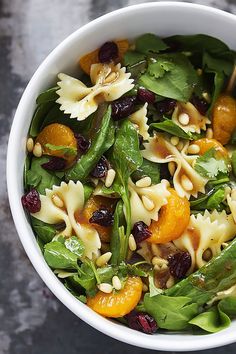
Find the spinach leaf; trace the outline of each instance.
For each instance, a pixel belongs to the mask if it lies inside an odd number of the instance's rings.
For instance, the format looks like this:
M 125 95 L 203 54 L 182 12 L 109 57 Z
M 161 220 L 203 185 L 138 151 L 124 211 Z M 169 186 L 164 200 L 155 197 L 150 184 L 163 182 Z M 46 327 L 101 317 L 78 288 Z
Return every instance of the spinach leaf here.
M 54 102 L 52 102 L 48 101 L 50 102 L 45 102 L 45 103 L 38 106 L 35 111 L 32 119 L 29 131 L 29 135 L 33 137 L 36 137 L 39 133 L 41 129 L 42 124 L 45 117 L 52 108 L 54 106 Z
M 77 148 L 76 148 L 69 146 L 59 145 L 55 145 L 48 143 L 46 145 L 45 143 L 45 148 L 46 146 L 49 150 L 54 151 L 60 151 L 64 154 L 68 156 L 73 156 L 77 155 Z
M 71 180 L 75 181 L 79 180 L 82 182 L 84 182 L 103 154 L 105 152 L 112 146 L 114 142 L 114 138 L 115 128 L 113 121 L 111 121 L 111 108 L 110 105 L 107 109 L 100 122 L 100 126 L 99 126 L 95 136 L 92 140 L 92 143 L 88 151 L 83 155 L 81 157 L 75 165 L 66 172 L 65 176 L 67 181 Z
M 196 210 L 200 211 L 205 209 L 212 210 L 217 209 L 215 210 L 221 211 L 223 206 L 221 204 L 224 200 L 225 189 L 226 185 L 224 184 L 212 188 L 206 194 L 202 195 L 196 199 L 190 201 L 190 205 L 192 210 Z
M 84 191 L 84 203 L 86 203 L 88 199 L 89 199 L 92 193 L 94 188 L 90 185 L 89 184 L 85 184 L 83 185 Z
M 209 197 L 206 204 L 206 209 L 214 210 L 219 208 L 221 203 L 224 201 L 225 197 L 225 191 L 223 187 L 222 189 L 215 190 L 217 191 Z
M 136 181 L 144 177 L 148 176 L 151 178 L 152 184 L 158 184 L 160 181 L 160 165 L 151 161 L 147 160 L 143 158 L 143 162 L 141 166 L 137 168 L 137 170 L 133 172 L 132 177 L 132 179 L 136 180 Z
M 93 296 L 96 294 L 97 290 L 96 286 L 97 282 L 95 277 L 94 272 L 90 264 L 86 263 L 82 263 L 82 264 L 79 269 L 77 274 L 72 277 L 73 281 L 73 283 L 78 285 L 85 289 L 87 294 Z
M 83 243 L 79 238 L 75 236 L 71 236 L 70 238 L 66 239 L 64 244 L 67 249 L 77 255 L 79 258 L 83 256 L 85 249 L 85 247 Z
M 191 140 L 193 139 L 191 133 L 187 133 L 170 119 L 165 119 L 164 121 L 156 123 L 152 123 L 150 126 L 158 130 L 160 130 L 168 133 L 179 137 L 184 139 Z
M 39 104 L 43 104 L 47 102 L 55 102 L 59 97 L 57 93 L 55 92 L 60 88 L 57 86 L 52 88 L 51 88 L 43 92 L 38 96 L 36 100 L 36 104 L 41 105 Z
M 229 173 L 229 168 L 227 163 L 225 159 L 217 159 L 216 156 L 216 151 L 213 147 L 201 156 L 197 158 L 194 168 L 198 173 L 204 177 L 208 178 L 213 179 L 218 176 L 219 173 L 221 172 L 225 174 Z
M 145 59 L 145 55 L 137 52 L 137 51 L 130 50 L 126 52 L 123 59 L 123 62 L 125 66 L 132 66 L 139 63 L 144 62 L 146 63 Z
M 163 295 L 158 295 L 151 297 L 147 293 L 144 298 L 144 305 L 146 310 L 157 322 L 160 328 L 171 330 L 182 330 L 188 327 L 188 322 L 194 317 L 198 314 L 198 306 L 196 303 L 192 303 L 190 298 L 186 296 L 172 297 L 167 296 Z
M 166 97 L 175 99 L 181 101 L 188 101 L 192 94 L 194 87 L 198 83 L 198 78 L 196 73 L 193 67 L 190 62 L 186 56 L 180 53 L 171 53 L 169 54 L 164 54 L 158 55 L 156 62 L 150 62 L 146 73 L 142 75 L 139 79 L 139 84 L 143 86 L 153 92 L 159 95 Z
M 61 181 L 60 180 L 56 175 L 50 172 L 43 169 L 41 165 L 49 161 L 49 157 L 44 156 L 40 158 L 32 158 L 31 166 L 30 170 L 28 170 L 26 174 L 27 186 L 32 188 L 36 188 L 39 193 L 41 194 L 45 194 L 45 190 L 46 188 L 51 189 L 53 185 L 59 185 Z
M 236 151 L 233 151 L 232 153 L 231 160 L 232 170 L 235 177 L 236 175 Z
M 226 298 L 225 298 L 220 301 L 218 305 L 218 308 L 227 315 L 232 318 L 232 317 L 236 316 L 236 297 L 231 296 Z
M 45 223 L 31 216 L 31 221 L 32 227 L 35 232 L 40 239 L 44 244 L 47 243 L 51 242 L 54 236 L 56 235 L 57 231 L 56 227 L 50 224 Z
M 154 282 L 154 278 L 153 274 L 150 274 L 149 277 L 149 292 L 150 298 L 152 297 L 160 294 L 163 293 L 163 290 L 156 287 L 155 283 Z
M 24 172 L 23 177 L 24 189 L 26 192 L 27 188 L 27 173 L 30 168 L 31 160 L 31 158 L 29 154 L 27 154 L 24 165 Z
M 208 332 L 213 333 L 217 332 L 226 328 L 230 325 L 231 322 L 229 317 L 221 310 L 219 306 L 217 307 L 215 306 L 204 312 L 198 315 L 191 320 L 190 319 L 189 324 L 194 325 Z
M 78 266 L 77 262 L 78 260 L 78 256 L 74 253 L 73 253 L 69 250 L 60 242 L 56 241 L 51 241 L 53 242 L 47 243 L 44 247 L 44 257 L 47 263 L 51 268 L 68 269 L 74 269 L 78 270 Z
M 168 47 L 164 41 L 163 43 L 163 40 L 154 34 L 152 33 L 146 33 L 137 38 L 135 42 L 135 50 L 141 53 L 148 54 L 151 52 L 158 53 L 161 51 L 166 50 Z
M 124 248 L 120 246 L 121 241 L 120 238 L 119 227 L 124 226 L 125 224 L 125 220 L 123 210 L 123 203 L 121 200 L 117 203 L 114 215 L 114 220 L 112 228 L 111 238 L 110 247 L 112 255 L 111 260 L 111 264 L 114 265 L 118 265 L 124 259 L 121 259 L 121 248 Z

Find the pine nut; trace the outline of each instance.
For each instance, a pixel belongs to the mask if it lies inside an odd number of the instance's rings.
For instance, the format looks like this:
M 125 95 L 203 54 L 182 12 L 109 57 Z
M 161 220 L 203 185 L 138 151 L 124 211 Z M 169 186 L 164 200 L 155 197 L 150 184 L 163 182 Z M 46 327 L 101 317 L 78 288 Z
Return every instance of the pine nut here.
M 105 293 L 111 293 L 113 289 L 112 285 L 108 283 L 100 283 L 102 284 L 98 284 L 97 286 L 99 290 Z
M 210 139 L 213 138 L 213 130 L 210 128 L 209 127 L 206 131 L 206 138 Z
M 181 182 L 182 186 L 186 191 L 190 191 L 193 190 L 193 185 L 191 181 L 186 175 L 182 175 L 181 178 Z
M 107 252 L 105 253 L 99 257 L 98 257 L 96 261 L 96 265 L 99 267 L 101 267 L 108 263 L 108 262 L 110 259 L 112 255 L 112 253 L 111 252 Z
M 188 114 L 186 113 L 181 113 L 178 118 L 180 124 L 185 126 L 189 124 L 190 118 Z
M 115 290 L 119 290 L 123 287 L 122 286 L 121 282 L 118 276 L 113 276 L 112 280 L 112 284 Z
M 26 147 L 28 152 L 32 152 L 34 147 L 34 142 L 32 138 L 28 138 L 27 140 Z
M 133 235 L 131 234 L 130 233 L 129 240 L 129 248 L 131 251 L 135 251 L 137 247 L 136 242 Z
M 152 263 L 153 265 L 157 265 L 161 267 L 165 264 L 166 265 L 168 265 L 168 261 L 162 258 L 160 258 L 156 256 L 155 255 L 152 259 Z
M 223 244 L 222 242 L 222 247 L 225 248 L 229 245 L 228 243 L 224 242 Z
M 197 71 L 197 75 L 200 76 L 202 75 L 203 71 L 201 68 L 198 68 Z
M 117 78 L 117 73 L 115 72 L 111 72 L 106 78 L 104 81 L 104 84 L 107 84 L 112 82 L 116 80 Z
M 166 285 L 167 289 L 173 286 L 175 282 L 174 281 L 173 275 L 172 277 L 171 275 L 166 283 Z
M 152 200 L 145 196 L 142 196 L 142 201 L 145 208 L 149 211 L 153 210 L 155 206 L 154 202 Z
M 211 249 L 207 248 L 209 249 L 207 249 L 204 251 L 202 256 L 204 260 L 208 262 L 212 257 L 212 253 Z
M 210 96 L 208 92 L 204 92 L 203 91 L 202 96 L 206 101 L 208 103 L 210 103 L 211 99 L 210 100 Z
M 170 139 L 171 144 L 175 146 L 178 145 L 179 141 L 179 137 L 175 136 L 172 136 Z
M 158 272 L 159 270 L 160 272 L 160 266 L 156 264 L 155 266 L 154 264 L 154 270 Z
M 148 286 L 147 285 L 143 283 L 142 288 L 143 293 L 144 292 L 148 292 Z
M 163 180 L 162 178 L 161 183 L 166 185 L 166 188 L 170 187 L 170 184 L 168 180 L 164 179 Z
M 60 208 L 63 208 L 64 204 L 60 197 L 58 195 L 54 194 L 53 193 L 52 197 L 51 197 L 54 204 L 56 206 Z
M 137 187 L 148 187 L 150 186 L 152 182 L 150 177 L 146 176 L 148 177 L 144 177 L 137 181 L 136 184 Z
M 34 146 L 33 151 L 33 155 L 36 157 L 41 157 L 43 152 L 42 149 L 42 148 L 41 144 L 37 142 Z
M 175 162 L 172 161 L 168 163 L 168 169 L 170 173 L 171 176 L 173 176 L 175 172 L 176 168 L 176 166 Z
M 200 151 L 200 147 L 196 144 L 191 144 L 188 148 L 188 153 L 191 154 L 198 154 Z
M 105 185 L 108 189 L 113 183 L 115 178 L 116 172 L 114 169 L 109 169 L 107 173 L 107 175 L 105 181 Z
M 183 149 L 184 145 L 182 141 L 181 141 L 177 144 L 176 148 L 180 151 Z

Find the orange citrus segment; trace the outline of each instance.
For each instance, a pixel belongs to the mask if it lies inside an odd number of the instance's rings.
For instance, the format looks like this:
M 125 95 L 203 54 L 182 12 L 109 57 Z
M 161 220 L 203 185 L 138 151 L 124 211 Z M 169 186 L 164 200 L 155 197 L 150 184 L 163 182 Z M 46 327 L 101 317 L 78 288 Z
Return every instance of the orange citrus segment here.
M 89 75 L 90 73 L 90 69 L 92 64 L 99 63 L 98 55 L 99 49 L 97 49 L 81 57 L 79 61 L 79 64 L 82 69 L 85 73 Z M 114 42 L 117 44 L 119 51 L 119 56 L 116 61 L 117 63 L 121 61 L 126 51 L 128 50 L 129 46 L 129 42 L 126 40 L 119 40 Z
M 232 97 L 228 95 L 220 95 L 214 105 L 212 114 L 213 122 L 213 134 L 214 138 L 224 145 L 228 143 L 233 132 L 236 127 L 236 100 Z
M 138 277 L 129 277 L 126 282 L 124 288 L 117 292 L 108 294 L 104 293 L 100 291 L 93 297 L 87 297 L 87 305 L 96 312 L 103 316 L 108 317 L 116 318 L 124 316 L 130 312 L 135 308 L 139 301 L 141 297 L 142 293 L 142 280 Z
M 220 142 L 215 139 L 203 138 L 193 142 L 194 145 L 198 145 L 200 149 L 199 154 L 199 155 L 203 155 L 206 152 L 212 148 L 214 148 L 220 156 L 226 157 L 228 156 L 228 152 L 227 151 Z
M 146 240 L 151 243 L 166 243 L 176 239 L 180 237 L 189 223 L 190 215 L 190 204 L 188 200 L 184 196 L 184 198 L 179 197 L 174 189 L 170 188 L 169 191 L 171 193 L 168 199 L 168 203 L 161 208 L 159 217 L 157 221 L 153 221 L 149 227 L 149 229 L 152 233 L 151 237 Z
M 57 146 L 64 146 L 70 148 L 77 149 L 77 141 L 72 130 L 68 127 L 62 124 L 54 123 L 45 127 L 39 134 L 36 140 L 38 142 L 42 145 L 43 153 L 47 155 L 58 156 L 56 157 L 61 157 L 67 160 L 68 164 L 73 162 L 76 158 L 76 154 L 68 154 L 61 150 L 53 150 L 48 148 L 45 144 L 51 144 Z

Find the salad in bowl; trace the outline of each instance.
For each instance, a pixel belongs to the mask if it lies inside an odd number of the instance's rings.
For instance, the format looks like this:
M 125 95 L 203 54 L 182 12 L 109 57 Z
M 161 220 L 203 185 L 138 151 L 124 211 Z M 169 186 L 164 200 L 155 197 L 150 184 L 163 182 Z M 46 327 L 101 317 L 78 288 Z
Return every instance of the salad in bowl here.
M 214 333 L 227 327 L 236 313 L 236 153 L 236 104 L 234 88 L 236 76 L 234 51 L 219 39 L 202 34 L 190 35 L 178 35 L 162 38 L 152 33 L 145 33 L 131 42 L 125 39 L 114 39 L 78 59 L 78 74 L 72 77 L 66 73 L 58 73 L 55 86 L 41 93 L 36 100 L 36 107 L 29 130 L 26 146 L 28 152 L 25 163 L 24 182 L 25 193 L 22 197 L 22 204 L 28 214 L 31 225 L 46 262 L 67 289 L 80 301 L 102 316 L 115 319 L 135 330 L 150 334 L 163 330 L 174 331 L 198 331 Z

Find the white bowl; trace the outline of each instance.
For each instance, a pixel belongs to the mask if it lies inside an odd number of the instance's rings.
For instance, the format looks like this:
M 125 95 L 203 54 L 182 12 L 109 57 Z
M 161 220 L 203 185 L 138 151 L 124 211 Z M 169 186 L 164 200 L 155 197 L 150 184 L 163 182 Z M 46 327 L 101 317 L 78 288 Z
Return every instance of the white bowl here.
M 57 73 L 61 71 L 72 74 L 76 69 L 76 62 L 80 56 L 98 47 L 106 41 L 116 38 L 132 38 L 147 32 L 153 32 L 161 36 L 166 36 L 176 34 L 188 34 L 205 33 L 219 38 L 226 42 L 229 46 L 235 49 L 236 16 L 227 13 L 213 8 L 186 3 L 170 2 L 157 2 L 128 7 L 108 14 L 97 19 L 82 27 L 67 38 L 45 59 L 31 79 L 19 103 L 14 119 L 9 140 L 7 160 L 7 180 L 10 205 L 13 217 L 19 236 L 27 254 L 36 270 L 43 280 L 60 301 L 68 307 L 73 313 L 98 330 L 112 337 L 124 342 L 141 347 L 158 350 L 181 351 L 200 350 L 224 345 L 236 341 L 236 321 L 233 321 L 230 327 L 216 334 L 196 335 L 185 333 L 161 333 L 150 336 L 130 329 L 120 324 L 101 317 L 71 295 L 61 283 L 47 265 L 40 251 L 31 228 L 21 204 L 21 196 L 23 192 L 23 168 L 25 157 L 25 142 L 35 105 L 35 99 L 41 91 L 51 86 L 55 81 Z

